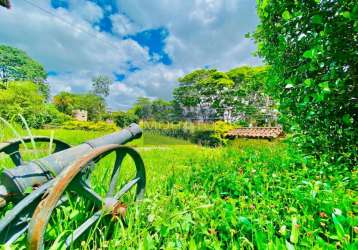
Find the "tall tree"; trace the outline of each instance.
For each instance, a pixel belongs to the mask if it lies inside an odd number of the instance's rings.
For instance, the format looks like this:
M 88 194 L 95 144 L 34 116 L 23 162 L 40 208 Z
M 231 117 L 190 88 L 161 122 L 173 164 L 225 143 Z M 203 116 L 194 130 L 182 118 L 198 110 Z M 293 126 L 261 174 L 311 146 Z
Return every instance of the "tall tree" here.
M 258 115 L 260 109 L 264 104 L 268 97 L 264 93 L 264 89 L 266 78 L 266 67 L 251 67 L 245 66 L 230 70 L 229 72 L 221 72 L 214 69 L 204 69 L 196 70 L 179 79 L 179 86 L 175 89 L 173 94 L 174 98 L 174 104 L 182 109 L 183 117 L 189 119 L 199 119 L 205 121 L 216 119 L 234 120 L 238 118 L 245 119 L 249 116 Z
M 49 89 L 47 83 L 45 82 L 47 77 L 47 73 L 42 65 L 38 62 L 29 57 L 25 52 L 19 49 L 4 45 L 0 45 L 0 78 L 2 82 L 14 81 L 23 80 L 29 80 L 39 85 L 39 89 L 43 95 L 47 98 L 49 94 Z
M 109 77 L 105 75 L 98 75 L 92 79 L 92 83 L 93 93 L 100 96 L 105 97 L 106 97 L 109 95 L 110 91 L 110 87 L 113 83 L 113 80 Z

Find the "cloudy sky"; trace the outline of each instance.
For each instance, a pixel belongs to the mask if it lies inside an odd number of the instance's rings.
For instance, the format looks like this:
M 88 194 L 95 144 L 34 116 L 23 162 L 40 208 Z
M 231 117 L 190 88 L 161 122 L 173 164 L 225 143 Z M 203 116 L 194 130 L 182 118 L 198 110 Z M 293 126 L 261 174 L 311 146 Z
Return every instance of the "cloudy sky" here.
M 29 55 L 43 64 L 49 73 L 49 81 L 52 94 L 62 91 L 81 92 L 90 90 L 92 77 L 99 74 L 105 74 L 113 77 L 114 81 L 107 102 L 112 109 L 127 109 L 140 96 L 170 99 L 173 88 L 177 85 L 177 78 L 195 69 L 206 67 L 225 70 L 242 65 L 258 65 L 262 62 L 251 54 L 255 51 L 255 44 L 243 35 L 254 30 L 258 22 L 254 0 L 94 0 L 90 1 L 82 0 L 12 0 L 11 10 L 0 8 L 0 43 L 17 47 L 26 51 Z

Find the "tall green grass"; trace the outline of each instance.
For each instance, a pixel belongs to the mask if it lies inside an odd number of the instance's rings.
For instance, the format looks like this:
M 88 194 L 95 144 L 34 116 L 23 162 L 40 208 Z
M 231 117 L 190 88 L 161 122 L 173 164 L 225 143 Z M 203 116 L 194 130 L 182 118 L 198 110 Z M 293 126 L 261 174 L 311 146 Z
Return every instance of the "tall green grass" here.
M 144 135 L 144 139 L 135 143 L 145 162 L 147 173 L 147 185 L 146 198 L 141 202 L 135 203 L 130 195 L 122 199 L 128 206 L 127 227 L 117 220 L 104 219 L 81 240 L 72 249 L 267 249 L 357 249 L 358 245 L 357 235 L 358 231 L 357 172 L 326 172 L 323 166 L 312 165 L 282 142 L 272 142 L 257 140 L 236 140 L 226 147 L 208 148 L 173 140 L 169 138 Z M 73 197 L 67 205 L 56 210 L 52 217 L 46 238 L 55 244 L 54 248 L 60 248 L 61 243 L 71 231 L 92 214 L 91 206 L 86 200 Z M 108 174 L 113 163 L 114 157 L 110 155 L 99 163 L 92 176 L 92 182 L 98 192 L 104 192 Z M 56 130 L 55 136 L 67 142 L 75 144 L 100 135 L 100 133 Z M 124 183 L 134 174 L 133 163 L 128 160 L 124 163 L 120 183 Z M 22 238 L 14 245 L 14 249 L 24 249 L 26 239 Z M 45 135 L 51 131 L 37 130 L 32 133 Z

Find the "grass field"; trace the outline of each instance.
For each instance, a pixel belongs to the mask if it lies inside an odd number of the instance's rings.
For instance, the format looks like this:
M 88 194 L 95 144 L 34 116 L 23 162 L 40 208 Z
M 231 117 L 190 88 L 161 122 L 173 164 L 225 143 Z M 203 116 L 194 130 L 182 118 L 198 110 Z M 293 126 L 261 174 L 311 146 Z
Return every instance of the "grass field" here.
M 236 140 L 226 147 L 213 148 L 201 147 L 184 141 L 145 133 L 143 138 L 131 144 L 137 148 L 145 161 L 147 176 L 147 187 L 145 200 L 135 203 L 129 195 L 122 200 L 129 206 L 126 217 L 127 227 L 120 221 L 112 221 L 105 218 L 84 238 L 73 246 L 74 249 L 264 249 L 358 249 L 358 221 L 357 172 L 331 171 L 323 171 L 318 167 L 310 164 L 283 142 L 271 142 L 259 140 Z M 51 249 L 61 248 L 61 242 L 77 226 L 93 213 L 86 202 L 78 198 L 72 198 L 69 203 L 58 208 L 51 219 L 46 238 L 55 245 Z M 99 132 L 57 130 L 54 134 L 58 138 L 74 145 L 103 134 Z M 113 165 L 113 155 L 109 155 L 99 163 L 93 174 L 92 182 L 99 193 L 108 181 L 107 169 Z M 124 161 L 122 180 L 127 180 L 133 173 L 133 164 L 129 161 Z M 26 238 L 22 237 L 12 248 L 16 249 L 25 249 Z M 51 135 L 49 130 L 34 130 L 33 135 Z M 0 159 L 0 166 L 5 166 L 10 162 L 5 159 Z M 11 133 L 7 132 L 2 135 L 3 140 L 9 137 Z

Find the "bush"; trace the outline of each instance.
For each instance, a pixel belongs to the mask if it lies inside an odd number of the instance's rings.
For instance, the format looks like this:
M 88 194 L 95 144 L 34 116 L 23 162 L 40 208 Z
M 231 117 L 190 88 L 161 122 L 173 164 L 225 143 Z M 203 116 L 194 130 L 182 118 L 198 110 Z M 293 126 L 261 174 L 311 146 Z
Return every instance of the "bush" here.
M 76 121 L 71 121 L 64 123 L 62 127 L 63 129 L 76 130 L 80 130 L 99 131 L 104 131 L 113 132 L 117 130 L 118 129 L 116 126 L 116 125 L 105 122 L 94 122 Z
M 125 127 L 131 124 L 132 123 L 138 123 L 139 119 L 138 116 L 130 112 L 124 112 L 121 111 L 117 112 L 113 112 L 112 114 L 112 118 L 116 125 L 121 128 Z
M 141 125 L 145 131 L 151 132 L 158 133 L 162 135 L 175 137 L 191 141 L 191 142 L 203 145 L 210 146 L 215 146 L 224 145 L 227 143 L 227 139 L 225 137 L 226 132 L 227 132 L 235 127 L 222 121 L 220 121 L 213 123 L 200 123 L 196 124 L 187 122 L 171 123 L 163 123 L 146 121 L 141 123 Z
M 268 86 L 272 93 L 280 101 L 280 107 L 285 119 L 291 122 L 291 129 L 295 134 L 294 141 L 306 154 L 313 155 L 327 162 L 343 164 L 352 167 L 358 163 L 358 127 L 357 123 L 358 63 L 358 3 L 352 0 L 336 1 L 323 0 L 319 1 L 259 0 L 258 5 L 258 12 L 261 22 L 254 36 L 258 44 L 258 52 L 271 67 Z
M 61 113 L 52 105 L 45 102 L 45 98 L 39 93 L 38 85 L 28 81 L 23 82 L 10 82 L 7 87 L 0 88 L 0 116 L 5 119 L 20 123 L 22 123 L 19 113 L 23 116 L 30 127 L 34 128 L 38 128 L 42 127 L 46 124 L 60 124 L 71 118 Z

